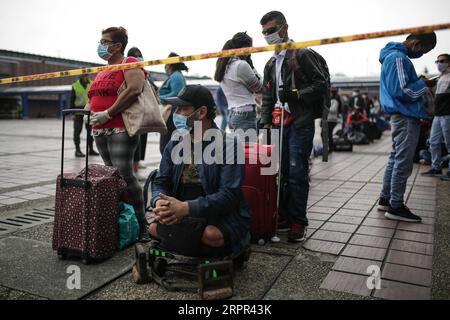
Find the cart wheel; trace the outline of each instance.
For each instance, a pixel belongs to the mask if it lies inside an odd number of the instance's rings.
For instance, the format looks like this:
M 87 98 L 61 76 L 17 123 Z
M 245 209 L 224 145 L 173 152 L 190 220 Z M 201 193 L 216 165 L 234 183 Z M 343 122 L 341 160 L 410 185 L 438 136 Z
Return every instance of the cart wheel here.
M 163 277 L 166 271 L 167 263 L 167 262 L 165 259 L 161 258 L 156 258 L 154 261 L 153 266 L 153 270 L 159 277 Z

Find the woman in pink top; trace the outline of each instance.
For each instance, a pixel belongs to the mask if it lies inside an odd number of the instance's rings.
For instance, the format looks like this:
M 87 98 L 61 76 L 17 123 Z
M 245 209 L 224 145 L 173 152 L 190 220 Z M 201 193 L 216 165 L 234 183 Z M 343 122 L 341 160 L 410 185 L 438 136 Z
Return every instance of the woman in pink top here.
M 131 69 L 124 71 L 105 71 L 98 73 L 93 82 L 88 93 L 91 110 L 91 123 L 95 142 L 105 165 L 117 167 L 127 182 L 127 188 L 128 202 L 133 205 L 140 224 L 141 233 L 140 240 L 148 240 L 148 234 L 146 226 L 142 189 L 133 173 L 133 157 L 139 141 L 138 136 L 130 137 L 125 127 L 121 113 L 133 103 L 141 92 L 146 78 L 146 72 L 142 69 Z M 102 31 L 102 36 L 98 48 L 98 55 L 109 63 L 108 65 L 137 62 L 137 58 L 129 57 L 124 62 L 124 51 L 128 41 L 127 31 L 123 28 L 112 27 Z M 126 89 L 117 94 L 120 87 L 125 80 Z

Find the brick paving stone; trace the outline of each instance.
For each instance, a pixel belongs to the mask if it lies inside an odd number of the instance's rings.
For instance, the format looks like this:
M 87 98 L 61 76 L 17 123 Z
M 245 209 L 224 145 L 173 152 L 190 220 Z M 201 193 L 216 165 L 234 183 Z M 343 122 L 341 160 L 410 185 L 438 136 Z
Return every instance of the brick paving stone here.
M 308 212 L 307 216 L 309 220 L 310 219 L 324 221 L 328 220 L 332 215 L 330 214 L 324 214 L 312 212 Z
M 405 240 L 393 239 L 391 246 L 391 249 L 401 251 L 403 251 L 428 255 L 432 255 L 433 253 L 433 245 Z
M 400 230 L 415 232 L 418 232 L 432 234 L 434 233 L 434 227 L 433 225 L 409 223 L 404 222 L 400 222 L 397 228 Z
M 353 203 L 353 204 L 348 203 L 342 208 L 347 209 L 351 209 L 360 210 L 368 212 L 370 210 L 373 205 L 369 204 L 357 204 Z
M 376 248 L 367 247 L 354 245 L 348 245 L 341 254 L 344 256 L 359 258 L 382 261 L 383 260 L 386 253 L 386 249 Z
M 324 221 L 317 220 L 311 219 L 307 219 L 309 220 L 309 224 L 308 229 L 314 228 L 315 229 L 320 228 L 321 225 L 323 225 Z
M 3 193 L 2 194 L 3 196 L 12 197 L 19 197 L 21 196 L 30 194 L 31 192 L 24 191 L 22 190 L 18 190 L 18 191 Z
M 356 295 L 365 296 L 370 296 L 371 291 L 367 286 L 367 276 L 356 275 L 342 272 L 331 271 L 327 276 L 322 283 L 320 287 L 322 289 L 326 289 L 335 291 L 351 293 Z
M 42 194 L 36 193 L 27 195 L 23 196 L 20 196 L 20 198 L 28 200 L 34 200 L 41 199 L 49 197 L 49 195 Z
M 349 243 L 351 244 L 363 246 L 382 248 L 386 249 L 387 248 L 388 248 L 390 242 L 390 238 L 378 237 L 366 235 L 355 234 L 352 238 Z
M 367 211 L 363 210 L 345 209 L 339 209 L 336 213 L 337 215 L 341 215 L 359 217 L 364 217 L 367 215 Z
M 364 275 L 370 275 L 367 271 L 368 267 L 375 265 L 381 269 L 382 263 L 381 261 L 370 260 L 354 258 L 340 256 L 331 269 L 335 271 L 340 271 Z
M 404 282 L 411 284 L 426 286 L 428 287 L 431 286 L 432 275 L 432 271 L 413 267 L 386 263 L 382 271 L 381 275 L 382 279 Z
M 307 211 L 312 212 L 328 214 L 333 214 L 339 209 L 335 208 L 330 208 L 317 206 L 313 206 Z
M 394 236 L 394 238 L 403 240 L 407 240 L 425 243 L 433 244 L 434 240 L 434 238 L 433 234 L 429 234 L 413 232 L 405 231 L 401 230 L 397 230 Z
M 322 199 L 322 200 L 338 202 L 345 202 L 349 200 L 351 198 L 346 196 L 342 197 L 336 197 L 332 196 L 328 196 Z
M 413 211 L 421 210 L 426 211 L 434 211 L 436 206 L 435 204 L 420 204 L 413 202 L 415 203 L 409 203 L 408 201 L 407 206 Z
M 395 229 L 397 225 L 397 221 L 395 221 L 384 219 L 385 220 L 379 219 L 375 219 L 367 217 L 362 224 L 364 226 L 368 226 L 384 228 L 388 228 Z
M 323 230 L 335 231 L 339 232 L 343 232 L 352 233 L 356 230 L 358 226 L 353 224 L 345 224 L 341 223 L 327 222 L 320 228 Z
M 340 203 L 336 202 L 332 202 L 327 200 L 322 200 L 318 202 L 315 205 L 322 207 L 331 208 L 338 208 L 342 207 L 342 206 L 345 202 Z
M 6 199 L 0 200 L 0 203 L 4 205 L 12 205 L 25 202 L 28 200 L 17 198 L 8 198 L 10 199 Z
M 370 235 L 374 236 L 391 238 L 393 235 L 395 231 L 394 229 L 382 228 L 365 226 L 361 226 L 356 232 L 357 234 Z
M 329 221 L 332 222 L 350 224 L 360 225 L 364 218 L 362 217 L 357 217 L 340 215 L 334 214 Z
M 432 256 L 428 255 L 417 254 L 413 253 L 394 250 L 389 250 L 386 261 L 391 263 L 427 269 L 432 269 Z
M 347 243 L 350 238 L 352 234 L 350 233 L 339 232 L 331 231 L 327 231 L 320 229 L 322 230 L 317 231 L 311 238 L 313 239 L 329 241 L 336 242 Z
M 375 203 L 376 199 L 372 199 L 367 197 L 362 198 L 358 198 L 354 197 L 347 203 L 352 204 L 362 204 L 373 205 Z
M 381 279 L 381 290 L 375 290 L 374 297 L 390 300 L 427 300 L 431 299 L 431 289 L 419 286 L 390 281 Z
M 434 225 L 435 223 L 435 218 L 427 217 L 422 217 L 422 224 L 430 225 Z
M 304 248 L 309 250 L 338 255 L 345 245 L 346 244 L 319 240 L 310 239 L 308 240 L 307 240 L 303 246 Z

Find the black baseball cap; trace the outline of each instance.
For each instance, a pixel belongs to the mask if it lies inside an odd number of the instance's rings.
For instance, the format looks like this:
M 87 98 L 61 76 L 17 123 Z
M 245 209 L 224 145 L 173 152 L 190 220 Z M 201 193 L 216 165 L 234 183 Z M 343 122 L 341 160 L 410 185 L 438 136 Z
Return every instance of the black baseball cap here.
M 209 109 L 215 108 L 215 102 L 211 93 L 209 89 L 201 85 L 187 85 L 180 91 L 177 97 L 165 98 L 166 102 L 174 106 L 192 106 L 196 109 L 201 108 L 199 107 L 205 106 Z

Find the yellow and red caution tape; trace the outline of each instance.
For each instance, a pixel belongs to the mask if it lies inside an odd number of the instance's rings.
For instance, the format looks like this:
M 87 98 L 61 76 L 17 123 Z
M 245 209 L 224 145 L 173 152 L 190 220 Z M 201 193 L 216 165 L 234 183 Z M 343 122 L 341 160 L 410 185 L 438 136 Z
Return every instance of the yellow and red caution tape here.
M 218 52 L 178 57 L 173 57 L 162 59 L 139 62 L 78 69 L 31 75 L 13 77 L 0 79 L 0 84 L 7 84 L 46 79 L 57 78 L 87 74 L 91 74 L 109 70 L 124 70 L 164 64 L 172 64 L 181 62 L 192 61 L 216 58 L 246 55 L 255 53 L 273 51 L 280 51 L 285 49 L 289 50 L 329 44 L 342 43 L 371 39 L 395 36 L 413 33 L 427 33 L 433 31 L 450 29 L 450 23 L 441 24 L 418 27 L 362 34 L 323 39 L 289 43 L 285 43 L 260 47 L 254 47 L 226 50 Z

